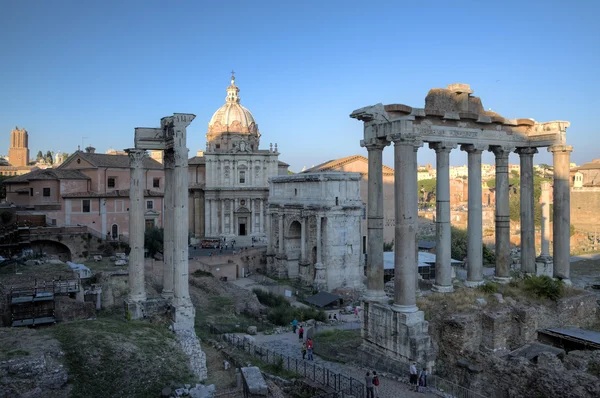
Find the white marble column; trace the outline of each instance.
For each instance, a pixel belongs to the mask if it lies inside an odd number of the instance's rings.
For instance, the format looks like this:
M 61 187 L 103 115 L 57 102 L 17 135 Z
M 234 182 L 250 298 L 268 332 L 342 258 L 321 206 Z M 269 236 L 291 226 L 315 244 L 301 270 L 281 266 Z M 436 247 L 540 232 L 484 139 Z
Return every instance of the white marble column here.
M 176 220 L 174 227 L 173 239 L 174 245 L 174 300 L 176 305 L 186 307 L 192 306 L 189 294 L 188 275 L 189 277 L 188 261 L 189 255 L 188 240 L 189 228 L 187 188 L 189 184 L 188 165 L 188 150 L 185 146 L 175 145 L 174 152 L 175 159 L 174 176 L 174 186 L 178 188 L 174 190 L 174 220 Z M 178 138 L 185 143 L 185 128 L 181 129 L 178 125 L 175 128 L 175 137 L 174 141 L 178 141 Z
M 483 284 L 483 258 L 482 235 L 482 174 L 481 170 L 482 162 L 482 152 L 486 147 L 479 145 L 470 144 L 461 146 L 461 150 L 468 152 L 468 219 L 467 264 L 467 279 L 464 286 L 471 287 L 475 287 Z
M 495 241 L 496 245 L 496 270 L 495 280 L 500 283 L 507 283 L 510 279 L 510 222 L 509 199 L 509 175 L 508 171 L 509 155 L 513 148 L 511 147 L 494 146 L 489 148 L 495 155 L 496 189 Z
M 377 139 L 361 142 L 361 146 L 366 147 L 368 152 L 368 176 L 367 180 L 368 186 L 367 215 L 367 265 L 366 269 L 367 279 L 367 290 L 364 297 L 364 301 L 381 302 L 388 302 L 384 289 L 383 241 L 384 208 L 383 203 L 383 174 L 382 153 L 384 148 L 389 145 L 388 141 Z
M 128 278 L 130 290 L 129 297 L 132 301 L 141 302 L 146 301 L 144 258 L 144 231 L 145 227 L 144 218 L 144 173 L 143 160 L 145 156 L 145 151 L 140 149 L 128 149 L 127 152 L 129 157 L 130 169 L 130 194 L 129 217 L 129 243 L 131 250 L 129 255 Z
M 430 148 L 435 150 L 436 154 L 436 248 L 435 283 L 431 290 L 444 293 L 453 291 L 452 277 L 451 256 L 450 190 L 449 157 L 451 150 L 456 147 L 456 144 L 444 142 L 429 143 Z
M 283 209 L 280 209 L 280 210 L 278 214 L 278 220 L 279 226 L 278 224 L 279 230 L 279 248 L 278 253 L 280 254 L 284 254 L 284 218 Z
M 394 275 L 395 285 L 393 310 L 401 312 L 410 313 L 418 311 L 416 303 L 416 292 L 418 265 L 416 242 L 416 237 L 418 226 L 418 194 L 417 171 L 417 152 L 422 143 L 412 137 L 407 137 L 399 134 L 392 137 L 394 144 L 394 163 L 395 171 L 394 175 L 395 241 L 394 261 L 395 261 Z M 382 247 L 382 240 L 378 243 Z
M 217 236 L 218 234 L 219 217 L 218 216 L 218 204 L 217 199 L 212 199 L 211 202 L 211 219 L 212 223 L 211 228 L 212 236 Z
M 533 160 L 534 154 L 538 152 L 537 148 L 526 147 L 517 148 L 516 152 L 520 157 L 520 206 L 521 250 L 521 269 L 524 273 L 531 274 L 535 274 L 535 260 L 536 256 L 535 243 L 534 197 Z
M 253 198 L 250 198 L 249 201 L 250 206 L 251 214 L 249 229 L 248 234 L 250 235 L 254 235 L 255 229 L 254 231 L 255 223 L 255 203 Z
M 554 277 L 563 280 L 564 283 L 570 284 L 570 177 L 570 154 L 573 150 L 573 146 L 561 145 L 555 145 L 548 148 L 548 151 L 553 152 L 554 179 L 553 196 L 553 267 Z
M 541 249 L 540 256 L 545 257 L 549 257 L 550 255 L 549 247 L 550 235 L 550 183 L 546 181 L 541 183 Z
M 210 206 L 211 199 L 207 199 L 205 195 L 205 236 L 212 236 L 211 231 L 211 204 Z
M 221 235 L 225 235 L 226 231 L 225 226 L 226 217 L 225 216 L 225 200 L 221 199 L 220 201 L 221 205 L 221 211 L 220 215 L 221 219 Z
M 272 229 L 273 231 L 272 224 L 272 215 L 269 209 L 270 208 L 267 208 L 266 220 L 266 224 L 267 246 L 267 255 L 271 255 L 274 254 L 273 251 L 273 240 Z
M 231 235 L 235 235 L 234 222 L 234 217 L 235 201 L 232 199 L 229 200 L 230 206 L 230 227 L 229 232 Z
M 306 230 L 307 224 L 305 216 L 301 217 L 301 246 L 300 263 L 305 263 L 306 261 Z
M 316 216 L 315 214 L 316 222 L 316 265 L 321 265 L 322 263 L 322 230 L 321 232 L 322 224 L 321 219 L 322 219 L 321 215 L 317 214 Z
M 260 205 L 260 231 L 258 231 L 262 234 L 264 234 L 264 199 L 260 199 L 259 201 Z
M 165 177 L 164 208 L 163 223 L 164 227 L 163 236 L 163 248 L 164 268 L 162 296 L 170 300 L 173 296 L 174 273 L 173 254 L 173 230 L 175 225 L 174 212 L 174 161 L 174 152 L 168 149 L 164 151 L 163 160 Z

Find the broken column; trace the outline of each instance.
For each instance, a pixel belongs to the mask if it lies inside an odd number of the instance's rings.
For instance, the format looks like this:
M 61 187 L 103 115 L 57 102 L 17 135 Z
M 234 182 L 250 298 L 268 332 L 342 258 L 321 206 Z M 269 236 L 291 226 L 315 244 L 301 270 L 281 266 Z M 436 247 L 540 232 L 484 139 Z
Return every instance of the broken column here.
M 131 250 L 129 254 L 128 279 L 130 290 L 128 298 L 125 303 L 128 319 L 139 319 L 144 317 L 144 304 L 146 300 L 144 264 L 144 230 L 145 226 L 144 219 L 144 172 L 143 161 L 146 154 L 145 150 L 139 149 L 128 149 L 127 152 L 129 157 L 130 167 L 130 193 L 129 216 L 129 243 Z

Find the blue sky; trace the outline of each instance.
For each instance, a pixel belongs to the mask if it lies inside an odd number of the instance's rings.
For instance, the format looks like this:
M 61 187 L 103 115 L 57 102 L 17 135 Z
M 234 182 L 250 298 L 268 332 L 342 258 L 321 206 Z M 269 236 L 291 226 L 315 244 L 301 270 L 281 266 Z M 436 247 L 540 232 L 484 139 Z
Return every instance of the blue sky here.
M 10 131 L 15 125 L 28 129 L 31 152 L 51 150 L 73 153 L 82 142 L 103 152 L 110 148 L 120 149 L 132 146 L 134 127 L 157 126 L 160 118 L 179 111 L 198 115 L 188 130 L 190 154 L 204 148 L 207 124 L 214 111 L 223 105 L 231 69 L 235 70 L 242 103 L 253 113 L 262 134 L 262 148 L 277 142 L 281 156 L 296 171 L 327 160 L 367 151 L 359 147 L 363 124 L 347 117 L 354 109 L 381 102 L 423 107 L 428 89 L 457 82 L 468 83 L 485 106 L 507 117 L 530 117 L 539 121 L 570 120 L 567 141 L 575 147 L 571 159 L 579 164 L 600 156 L 600 138 L 596 115 L 600 102 L 600 26 L 596 18 L 600 11 L 600 1 L 505 1 L 496 3 L 480 1 L 427 2 L 281 1 L 176 2 L 132 1 L 4 1 L 0 3 L 0 137 L 0 153 L 8 153 Z M 424 148 L 418 153 L 419 163 L 435 163 L 434 151 Z M 466 154 L 455 150 L 450 157 L 454 165 L 466 164 Z M 551 163 L 551 155 L 544 150 L 535 159 L 537 163 Z M 393 166 L 393 148 L 385 150 L 384 163 Z M 490 164 L 494 158 L 488 154 L 483 159 Z M 517 163 L 519 158 L 512 154 L 510 162 Z

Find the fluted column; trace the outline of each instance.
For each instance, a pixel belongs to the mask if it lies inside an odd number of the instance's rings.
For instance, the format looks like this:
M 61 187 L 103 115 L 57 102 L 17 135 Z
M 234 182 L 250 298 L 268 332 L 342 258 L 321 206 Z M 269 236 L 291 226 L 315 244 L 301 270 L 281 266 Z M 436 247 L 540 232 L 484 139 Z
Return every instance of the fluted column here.
M 398 134 L 392 137 L 394 144 L 394 165 L 395 169 L 394 178 L 395 238 L 395 245 L 394 258 L 395 262 L 394 287 L 394 310 L 401 312 L 414 312 L 419 311 L 416 302 L 416 291 L 418 264 L 416 241 L 416 237 L 418 226 L 418 194 L 417 171 L 417 152 L 422 143 L 410 136 Z M 382 240 L 378 244 L 382 247 Z
M 255 202 L 253 198 L 250 198 L 249 201 L 251 212 L 251 216 L 249 226 L 248 234 L 254 235 L 255 219 Z
M 468 152 L 468 219 L 467 264 L 467 279 L 464 284 L 469 287 L 475 287 L 483 284 L 482 216 L 482 175 L 481 171 L 483 146 L 471 144 L 461 146 L 461 150 Z
M 175 165 L 174 170 L 174 204 L 174 231 L 173 235 L 174 253 L 174 297 L 176 305 L 188 307 L 191 303 L 189 293 L 188 276 L 189 272 L 188 265 L 188 256 L 189 252 L 188 243 L 188 239 L 189 227 L 187 189 L 189 181 L 188 170 L 188 150 L 184 145 L 175 145 L 174 150 Z M 185 127 L 181 131 L 175 126 L 175 142 L 178 137 L 182 137 L 183 144 L 185 141 Z M 216 210 L 213 214 L 216 216 Z
M 541 183 L 541 249 L 540 256 L 549 258 L 550 254 L 549 248 L 550 234 L 550 183 L 546 181 Z
M 201 201 L 201 196 L 199 191 L 193 191 L 194 214 L 194 234 L 196 238 L 202 236 L 202 229 L 203 219 Z M 166 196 L 166 191 L 165 194 Z
M 387 301 L 384 289 L 383 241 L 383 216 L 384 212 L 383 199 L 383 190 L 382 153 L 384 148 L 389 145 L 389 142 L 378 139 L 362 142 L 361 145 L 367 148 L 368 154 L 368 174 L 367 227 L 367 290 L 364 297 L 364 301 L 383 302 Z
M 306 219 L 303 215 L 301 218 L 301 246 L 300 263 L 305 263 L 306 261 L 306 226 L 307 224 Z
M 163 161 L 165 176 L 165 188 L 164 199 L 165 199 L 163 223 L 164 227 L 163 234 L 163 252 L 164 264 L 163 285 L 162 296 L 170 300 L 173 296 L 174 273 L 173 254 L 173 237 L 175 221 L 174 216 L 174 162 L 175 162 L 173 150 L 164 150 Z
M 217 236 L 218 234 L 219 219 L 218 216 L 218 203 L 217 199 L 212 199 L 211 202 L 211 219 L 212 223 L 211 228 L 212 236 Z
M 521 271 L 531 274 L 535 273 L 535 259 L 536 255 L 535 246 L 535 234 L 534 205 L 533 158 L 534 154 L 538 152 L 537 148 L 527 147 L 517 148 L 516 152 L 520 157 L 520 211 L 521 233 Z
M 495 278 L 497 282 L 506 283 L 510 280 L 510 271 L 509 267 L 510 261 L 510 222 L 509 199 L 509 176 L 508 169 L 509 155 L 513 148 L 498 146 L 494 146 L 489 149 L 495 154 L 496 190 L 495 240 L 496 246 L 496 274 Z
M 129 157 L 130 169 L 130 194 L 129 217 L 129 242 L 131 250 L 129 255 L 128 276 L 130 291 L 129 298 L 134 301 L 141 302 L 146 300 L 144 262 L 144 231 L 145 227 L 144 218 L 144 175 L 143 160 L 145 156 L 145 151 L 140 149 L 128 149 L 127 152 Z
M 274 254 L 273 251 L 273 240 L 272 229 L 273 231 L 272 224 L 272 215 L 269 209 L 267 207 L 266 224 L 267 248 L 267 255 L 271 255 Z
M 450 212 L 450 191 L 449 156 L 452 149 L 456 147 L 456 144 L 441 142 L 436 143 L 430 143 L 430 148 L 435 150 L 436 154 L 436 230 L 436 249 L 435 282 L 432 289 L 438 292 L 453 292 L 451 260 L 451 235 Z
M 260 223 L 259 221 L 260 229 L 259 231 L 262 235 L 264 232 L 264 199 L 259 199 L 260 207 Z
M 221 199 L 220 201 L 221 205 L 221 210 L 220 214 L 221 220 L 221 233 L 223 236 L 226 232 L 225 225 L 225 200 Z
M 562 280 L 566 283 L 570 283 L 570 174 L 570 154 L 573 150 L 573 146 L 561 145 L 555 145 L 548 148 L 548 151 L 553 152 L 554 179 L 553 196 L 553 267 L 554 277 Z
M 322 262 L 322 230 L 321 232 L 322 225 L 321 220 L 321 216 L 322 215 L 319 214 L 315 215 L 316 221 L 316 264 L 321 264 Z
M 212 236 L 211 233 L 211 207 L 210 205 L 211 199 L 207 199 L 205 195 L 205 209 L 204 207 L 205 213 L 205 236 Z
M 235 203 L 235 201 L 231 199 L 229 200 L 230 206 L 230 227 L 229 232 L 231 235 L 235 235 L 234 213 Z
M 279 248 L 278 253 L 280 254 L 284 254 L 284 218 L 283 209 L 280 209 L 280 211 L 278 215 L 278 220 L 279 226 L 278 224 L 279 230 Z

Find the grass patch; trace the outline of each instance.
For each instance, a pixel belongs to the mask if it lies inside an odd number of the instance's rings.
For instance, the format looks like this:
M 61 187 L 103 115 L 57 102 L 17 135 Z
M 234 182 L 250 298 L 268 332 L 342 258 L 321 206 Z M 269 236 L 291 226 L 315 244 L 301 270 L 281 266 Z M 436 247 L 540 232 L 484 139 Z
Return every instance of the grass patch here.
M 540 298 L 546 298 L 555 301 L 562 297 L 564 292 L 564 285 L 562 281 L 551 278 L 545 275 L 540 276 L 526 276 L 523 280 L 523 291 Z
M 179 348 L 174 336 L 163 322 L 134 321 L 124 322 L 121 315 L 114 313 L 93 321 L 81 321 L 59 324 L 48 330 L 61 344 L 70 376 L 69 382 L 74 386 L 70 397 L 135 397 L 158 396 L 163 387 L 175 383 L 194 382 L 195 378 L 188 368 L 188 359 Z
M 478 287 L 478 291 L 479 290 L 484 293 L 489 294 L 499 293 L 498 292 L 498 285 L 495 283 L 486 282 L 486 283 Z
M 347 362 L 353 358 L 355 358 L 357 348 L 362 344 L 361 330 L 345 330 L 329 329 L 317 333 L 314 337 L 315 347 L 314 345 L 315 353 L 324 358 L 331 361 L 343 362 Z
M 274 308 L 275 307 L 285 306 L 289 307 L 290 303 L 283 295 L 277 294 L 257 288 L 252 290 L 257 297 L 260 303 L 266 306 Z
M 17 350 L 10 351 L 6 353 L 7 360 L 8 359 L 12 359 L 10 358 L 29 356 L 30 354 L 30 352 L 26 350 L 17 349 Z
M 277 294 L 259 289 L 253 289 L 260 303 L 269 307 L 270 308 L 267 315 L 268 320 L 275 325 L 285 326 L 290 324 L 295 319 L 301 322 L 311 319 L 323 322 L 326 321 L 327 317 L 326 313 L 322 310 L 311 307 L 309 308 L 300 308 L 292 307 L 289 301 L 282 295 Z

